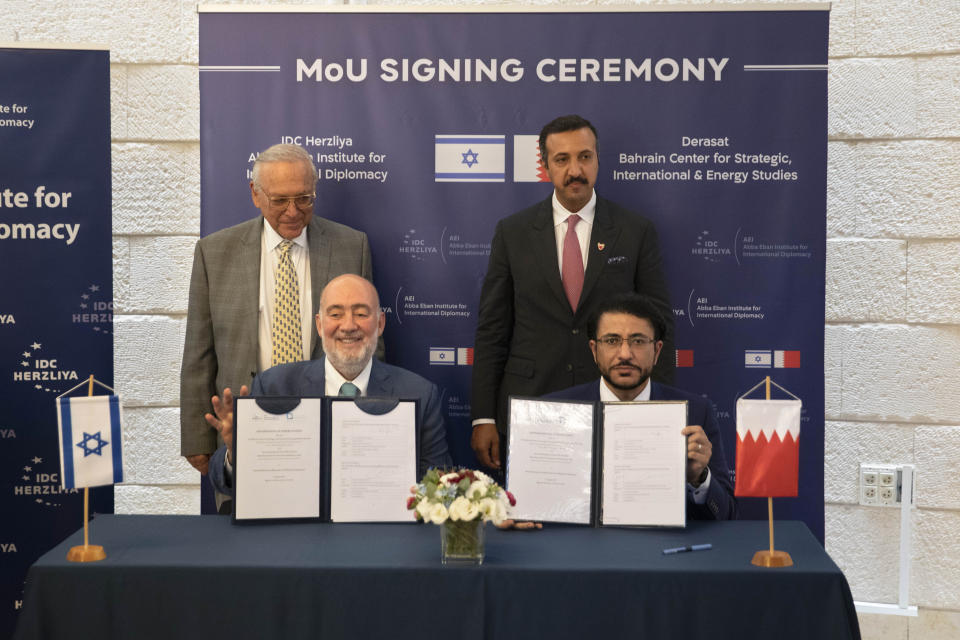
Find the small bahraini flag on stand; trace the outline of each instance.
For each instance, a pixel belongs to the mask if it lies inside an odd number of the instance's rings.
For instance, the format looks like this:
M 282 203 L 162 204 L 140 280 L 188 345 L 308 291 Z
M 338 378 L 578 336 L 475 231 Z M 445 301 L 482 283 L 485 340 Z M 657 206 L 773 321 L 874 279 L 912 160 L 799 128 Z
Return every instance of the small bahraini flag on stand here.
M 765 400 L 740 398 L 737 403 L 737 417 L 736 472 L 735 495 L 739 497 L 794 497 L 798 496 L 799 438 L 801 410 L 802 404 L 800 400 Z
M 58 419 L 62 486 L 67 489 L 115 484 L 123 481 L 121 398 L 115 395 L 101 395 L 84 397 L 61 397 L 56 399 Z

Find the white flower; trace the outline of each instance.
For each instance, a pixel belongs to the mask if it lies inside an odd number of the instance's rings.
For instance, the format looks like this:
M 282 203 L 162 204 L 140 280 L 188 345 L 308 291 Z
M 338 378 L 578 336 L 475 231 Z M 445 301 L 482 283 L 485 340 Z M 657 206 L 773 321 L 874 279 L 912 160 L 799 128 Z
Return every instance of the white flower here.
M 435 503 L 429 507 L 429 520 L 436 524 L 442 524 L 448 519 L 448 512 L 442 503 Z
M 415 508 L 416 511 L 424 521 L 430 518 L 431 504 L 427 498 L 423 496 Z
M 460 496 L 454 500 L 449 509 L 450 518 L 455 521 L 472 521 L 478 516 L 479 512 L 477 505 L 464 497 Z
M 499 525 L 505 520 L 507 519 L 507 508 L 505 504 L 500 500 L 493 500 L 495 506 L 494 513 L 492 519 L 495 525 Z
M 485 522 L 488 521 L 493 520 L 497 512 L 497 501 L 491 498 L 482 498 L 478 504 L 478 509 Z
M 484 496 L 487 492 L 488 486 L 483 482 L 479 480 L 472 482 L 466 492 L 466 497 L 471 500 L 477 500 Z
M 481 471 L 477 470 L 473 472 L 475 478 L 486 485 L 493 484 L 493 480 L 487 475 Z

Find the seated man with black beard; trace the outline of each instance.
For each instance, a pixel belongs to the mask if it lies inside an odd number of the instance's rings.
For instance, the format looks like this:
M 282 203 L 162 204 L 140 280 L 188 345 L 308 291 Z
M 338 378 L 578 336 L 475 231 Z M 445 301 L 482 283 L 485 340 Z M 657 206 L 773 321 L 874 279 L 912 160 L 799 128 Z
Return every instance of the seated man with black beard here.
M 418 420 L 420 424 L 418 478 L 430 467 L 449 467 L 452 463 L 448 450 L 438 387 L 422 377 L 404 369 L 383 363 L 373 357 L 379 337 L 384 330 L 385 318 L 381 311 L 377 292 L 369 281 L 359 276 L 348 274 L 332 279 L 322 291 L 316 322 L 324 353 L 324 358 L 275 366 L 256 376 L 252 383 L 252 396 L 364 396 L 420 399 Z M 220 433 L 225 444 L 216 451 L 211 459 L 209 475 L 217 492 L 232 495 L 233 396 L 230 389 L 225 389 L 222 398 L 212 397 L 215 414 L 206 414 L 206 421 Z M 241 397 L 249 393 L 245 385 L 240 392 Z
M 650 375 L 663 347 L 665 324 L 657 308 L 646 298 L 634 292 L 614 296 L 600 303 L 588 323 L 589 346 L 602 376 L 600 380 L 576 386 L 545 396 L 549 398 L 607 402 L 661 400 L 686 400 L 688 404 L 687 425 L 681 433 L 687 437 L 687 502 L 689 518 L 726 520 L 737 518 L 737 505 L 713 406 L 707 398 L 651 381 Z

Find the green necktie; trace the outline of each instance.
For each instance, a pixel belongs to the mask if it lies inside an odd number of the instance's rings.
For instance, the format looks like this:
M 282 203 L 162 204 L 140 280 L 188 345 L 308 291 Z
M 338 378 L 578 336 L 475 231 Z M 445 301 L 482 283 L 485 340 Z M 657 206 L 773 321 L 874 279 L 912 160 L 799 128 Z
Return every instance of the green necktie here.
M 339 392 L 339 396 L 350 397 L 356 397 L 360 395 L 360 391 L 357 386 L 350 382 L 346 382 L 341 385 Z

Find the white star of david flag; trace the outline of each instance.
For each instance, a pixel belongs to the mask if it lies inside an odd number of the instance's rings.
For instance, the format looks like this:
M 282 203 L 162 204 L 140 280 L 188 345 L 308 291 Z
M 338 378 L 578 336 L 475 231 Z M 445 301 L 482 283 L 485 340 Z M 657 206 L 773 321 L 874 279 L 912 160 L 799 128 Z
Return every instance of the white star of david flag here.
M 124 477 L 122 454 L 122 412 L 120 399 L 117 395 L 57 398 L 58 429 L 61 464 L 61 485 L 67 489 L 108 485 L 122 482 Z
M 453 135 L 435 135 L 435 182 L 505 182 L 505 135 L 477 135 L 455 134 Z

